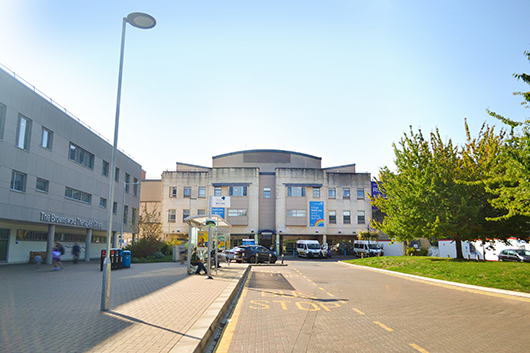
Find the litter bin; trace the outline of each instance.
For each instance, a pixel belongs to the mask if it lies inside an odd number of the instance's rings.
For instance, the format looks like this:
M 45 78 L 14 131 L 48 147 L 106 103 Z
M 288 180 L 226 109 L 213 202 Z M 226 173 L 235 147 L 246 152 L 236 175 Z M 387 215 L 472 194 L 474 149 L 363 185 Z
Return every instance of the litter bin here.
M 125 251 L 122 251 L 122 263 L 124 268 L 130 268 L 131 264 L 131 251 L 127 250 L 123 250 Z
M 112 248 L 110 250 L 111 270 L 123 268 L 122 267 L 122 250 L 119 248 Z
M 100 265 L 100 271 L 103 271 L 103 265 L 106 255 L 106 250 L 104 249 L 101 250 Z

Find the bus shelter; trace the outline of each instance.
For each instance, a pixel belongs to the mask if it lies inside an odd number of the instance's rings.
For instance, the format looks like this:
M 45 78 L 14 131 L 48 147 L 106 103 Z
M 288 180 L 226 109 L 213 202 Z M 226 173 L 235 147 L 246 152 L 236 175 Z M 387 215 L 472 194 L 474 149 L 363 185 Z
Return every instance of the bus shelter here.
M 190 274 L 190 267 L 191 253 L 196 246 L 201 260 L 207 265 L 208 273 L 208 277 L 211 277 L 211 267 L 212 259 L 211 255 L 213 250 L 214 256 L 213 258 L 217 266 L 218 257 L 217 253 L 230 248 L 230 231 L 231 225 L 224 219 L 217 215 L 203 215 L 199 216 L 191 216 L 184 219 L 189 227 L 188 237 L 187 262 L 187 270 Z

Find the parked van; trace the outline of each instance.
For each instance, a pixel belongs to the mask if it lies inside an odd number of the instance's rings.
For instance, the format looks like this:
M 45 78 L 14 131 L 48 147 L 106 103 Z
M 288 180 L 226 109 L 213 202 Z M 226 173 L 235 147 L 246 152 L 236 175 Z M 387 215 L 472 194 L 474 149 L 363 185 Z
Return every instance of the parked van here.
M 297 257 L 318 258 L 322 256 L 320 244 L 317 240 L 298 240 L 296 243 L 296 253 Z
M 384 250 L 382 246 L 377 243 L 373 241 L 361 240 L 358 240 L 354 241 L 354 251 L 357 255 L 361 255 L 365 257 L 379 256 L 383 256 L 384 254 Z

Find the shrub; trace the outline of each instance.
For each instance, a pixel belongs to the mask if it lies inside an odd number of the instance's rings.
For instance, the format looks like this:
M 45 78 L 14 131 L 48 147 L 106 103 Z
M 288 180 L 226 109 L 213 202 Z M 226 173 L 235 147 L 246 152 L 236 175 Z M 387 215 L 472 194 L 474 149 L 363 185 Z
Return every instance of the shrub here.
M 409 256 L 427 256 L 429 251 L 427 248 L 415 249 L 414 247 L 410 247 L 406 249 L 406 255 Z
M 143 258 L 147 258 L 153 255 L 157 252 L 159 252 L 163 244 L 163 243 L 157 240 L 153 239 L 147 239 L 143 238 L 133 243 L 124 248 L 126 250 L 131 250 L 131 256 L 138 259 Z

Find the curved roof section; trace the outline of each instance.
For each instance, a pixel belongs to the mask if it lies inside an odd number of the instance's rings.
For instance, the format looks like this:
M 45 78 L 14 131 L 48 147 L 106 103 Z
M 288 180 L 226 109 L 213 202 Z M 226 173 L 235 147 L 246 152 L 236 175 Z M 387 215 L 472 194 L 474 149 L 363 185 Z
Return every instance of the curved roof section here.
M 245 150 L 227 153 L 211 157 L 214 159 L 230 156 L 239 154 L 252 153 L 282 153 L 301 156 L 311 158 L 318 160 L 321 160 L 322 158 L 298 152 L 288 151 L 284 150 L 264 149 L 256 149 L 252 150 Z
M 265 149 L 261 150 L 248 150 L 233 152 L 212 157 L 214 169 L 219 168 L 259 168 L 261 174 L 274 173 L 276 168 L 298 168 L 321 169 L 321 158 L 303 153 L 281 150 L 274 150 Z

